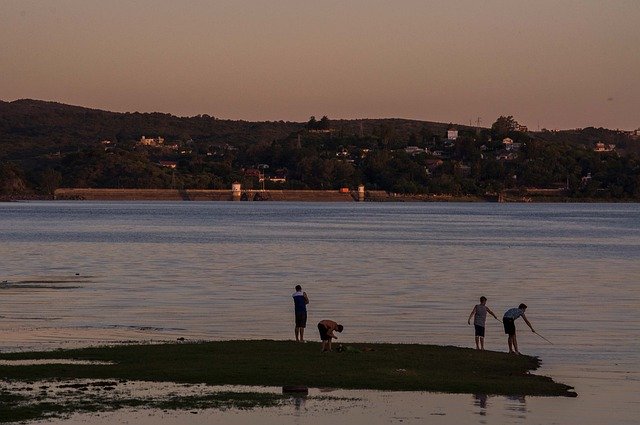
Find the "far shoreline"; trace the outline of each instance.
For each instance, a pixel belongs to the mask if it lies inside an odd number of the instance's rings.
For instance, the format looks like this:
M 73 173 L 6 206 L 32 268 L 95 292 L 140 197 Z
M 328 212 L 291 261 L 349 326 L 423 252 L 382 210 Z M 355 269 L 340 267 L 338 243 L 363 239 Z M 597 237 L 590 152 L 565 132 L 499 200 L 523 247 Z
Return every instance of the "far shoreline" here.
M 367 190 L 359 197 L 358 191 L 344 190 L 307 190 L 243 189 L 239 194 L 229 190 L 201 189 L 120 189 L 60 188 L 52 196 L 38 195 L 20 195 L 0 197 L 0 202 L 45 201 L 187 201 L 271 202 L 374 202 L 407 203 L 430 202 L 485 203 L 638 203 L 638 200 L 630 199 L 574 198 L 563 195 L 563 190 L 549 189 L 531 189 L 527 191 L 512 191 L 499 194 L 473 195 L 425 194 L 406 194 L 394 193 L 378 190 Z

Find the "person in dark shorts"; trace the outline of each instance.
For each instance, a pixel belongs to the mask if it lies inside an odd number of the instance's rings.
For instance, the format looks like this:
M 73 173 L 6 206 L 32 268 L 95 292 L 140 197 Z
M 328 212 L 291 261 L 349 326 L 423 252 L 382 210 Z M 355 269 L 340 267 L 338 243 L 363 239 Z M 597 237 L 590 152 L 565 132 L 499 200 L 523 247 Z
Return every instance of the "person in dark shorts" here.
M 520 354 L 517 343 L 515 321 L 517 318 L 522 317 L 530 329 L 535 333 L 535 331 L 531 324 L 526 317 L 525 313 L 527 306 L 521 303 L 518 307 L 507 310 L 504 314 L 503 319 L 503 323 L 505 332 L 508 336 L 508 343 L 509 353 Z
M 331 320 L 323 320 L 318 323 L 318 328 L 322 342 L 321 351 L 323 352 L 327 351 L 331 351 L 331 345 L 332 339 L 337 339 L 337 335 L 336 337 L 333 331 L 342 332 L 343 326 Z
M 474 317 L 475 339 L 476 349 L 484 350 L 484 344 L 485 328 L 487 313 L 491 314 L 496 320 L 498 320 L 494 313 L 486 306 L 487 297 L 481 296 L 480 299 L 480 304 L 475 305 L 468 319 L 468 324 L 471 324 L 471 318 Z
M 292 295 L 294 302 L 295 324 L 295 335 L 296 341 L 304 342 L 304 330 L 306 326 L 307 318 L 307 310 L 306 306 L 309 302 L 309 299 L 306 293 L 302 291 L 301 285 L 296 285 L 295 290 L 297 291 Z

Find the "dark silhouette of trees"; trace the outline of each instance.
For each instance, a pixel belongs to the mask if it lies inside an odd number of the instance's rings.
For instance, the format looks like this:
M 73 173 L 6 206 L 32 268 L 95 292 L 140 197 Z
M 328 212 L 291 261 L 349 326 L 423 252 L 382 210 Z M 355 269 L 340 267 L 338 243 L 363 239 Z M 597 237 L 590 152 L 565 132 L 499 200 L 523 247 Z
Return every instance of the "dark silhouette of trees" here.
M 266 163 L 266 176 L 286 176 L 286 182 L 266 182 L 265 186 L 275 188 L 335 189 L 363 184 L 368 188 L 408 194 L 475 194 L 496 193 L 506 189 L 521 190 L 527 187 L 561 189 L 566 196 L 580 198 L 640 200 L 640 142 L 623 132 L 597 128 L 551 132 L 525 133 L 512 116 L 500 116 L 489 130 L 458 126 L 459 136 L 454 142 L 446 139 L 447 124 L 394 119 L 370 120 L 331 120 L 325 115 L 318 121 L 312 116 L 307 123 L 271 122 L 258 123 L 222 120 L 205 115 L 181 119 L 167 114 L 113 113 L 47 102 L 17 101 L 0 103 L 0 198 L 50 196 L 59 187 L 129 188 L 228 189 L 235 180 L 252 187 L 258 184 L 257 178 L 245 175 L 245 171 Z M 139 140 L 143 136 L 165 138 L 165 144 L 158 146 L 141 146 Z M 593 152 L 598 141 L 621 147 L 611 152 Z M 503 137 L 510 137 L 519 146 L 507 151 Z M 178 163 L 175 169 L 165 167 L 167 161 Z M 412 149 L 405 151 L 406 146 L 418 146 L 419 150 Z

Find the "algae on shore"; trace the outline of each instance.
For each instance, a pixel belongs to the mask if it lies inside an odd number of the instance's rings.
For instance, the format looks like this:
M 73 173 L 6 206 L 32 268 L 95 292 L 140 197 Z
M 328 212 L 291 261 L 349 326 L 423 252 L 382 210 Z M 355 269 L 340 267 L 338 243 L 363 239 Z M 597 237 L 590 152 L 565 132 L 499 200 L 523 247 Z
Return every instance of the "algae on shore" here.
M 341 352 L 321 353 L 318 342 L 303 344 L 290 341 L 254 340 L 244 341 L 195 342 L 170 344 L 123 345 L 43 352 L 8 353 L 0 354 L 0 360 L 41 360 L 32 365 L 8 365 L 7 361 L 0 365 L 0 376 L 7 382 L 24 382 L 33 387 L 38 387 L 37 381 L 114 380 L 118 382 L 137 381 L 216 385 L 280 386 L 293 385 L 347 389 L 369 389 L 393 391 L 426 391 L 504 395 L 576 396 L 571 387 L 555 382 L 550 378 L 528 373 L 541 365 L 539 358 L 463 348 L 412 344 L 348 344 Z M 3 406 L 3 420 L 29 408 L 30 399 L 4 389 L 0 396 Z M 106 405 L 86 406 L 71 403 L 64 406 L 64 413 L 89 409 L 99 410 Z M 186 398 L 176 405 L 178 409 L 202 405 L 202 397 Z M 73 359 L 87 361 L 81 364 L 57 362 L 42 364 L 44 359 Z M 43 408 L 34 417 L 57 411 L 54 403 Z M 264 395 L 254 399 L 253 405 L 258 406 L 265 402 Z M 277 398 L 268 398 L 267 405 L 277 404 Z M 152 401 L 140 402 L 140 406 L 153 406 Z M 136 405 L 137 401 L 129 400 L 128 405 Z M 225 395 L 228 404 L 234 398 Z M 247 398 L 246 394 L 238 396 L 238 400 Z

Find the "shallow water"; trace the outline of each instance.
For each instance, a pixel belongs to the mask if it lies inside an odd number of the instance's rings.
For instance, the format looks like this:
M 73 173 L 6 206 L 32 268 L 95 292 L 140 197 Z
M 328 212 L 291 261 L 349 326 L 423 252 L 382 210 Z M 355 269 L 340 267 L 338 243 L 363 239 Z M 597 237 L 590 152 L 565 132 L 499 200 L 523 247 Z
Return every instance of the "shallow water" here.
M 339 341 L 413 342 L 473 346 L 473 331 L 465 322 L 479 295 L 488 296 L 488 305 L 498 315 L 523 301 L 530 306 L 527 315 L 538 332 L 553 342 L 553 346 L 532 333 L 518 320 L 520 351 L 543 358 L 542 372 L 577 388 L 579 399 L 525 399 L 526 423 L 573 423 L 561 418 L 578 417 L 585 424 L 603 422 L 634 423 L 639 407 L 634 392 L 640 391 L 640 227 L 639 204 L 366 204 L 29 202 L 0 204 L 0 351 L 42 349 L 109 342 L 188 339 L 293 338 L 291 293 L 298 282 L 308 292 L 310 324 L 329 317 L 346 325 Z M 386 410 L 406 409 L 406 398 L 421 397 L 416 406 L 429 406 L 433 399 L 448 409 L 446 415 L 430 415 L 428 407 L 418 417 L 437 423 L 480 423 L 488 417 L 477 414 L 472 396 L 394 393 L 383 396 L 393 404 Z M 500 418 L 487 423 L 509 423 L 515 401 L 491 396 L 487 410 Z M 504 351 L 507 347 L 500 323 L 488 317 L 486 348 Z M 395 421 L 394 416 L 380 411 L 371 417 L 369 405 L 354 423 Z M 286 410 L 269 413 L 292 423 L 310 422 L 313 414 L 290 415 Z M 252 412 L 236 412 L 223 421 L 250 420 Z M 331 415 L 322 413 L 312 423 L 318 423 Z M 308 340 L 317 337 L 310 326 Z

